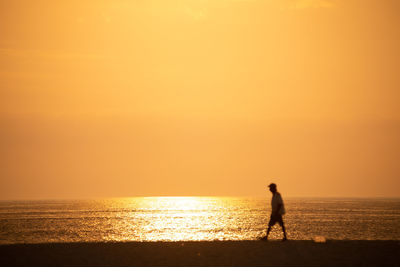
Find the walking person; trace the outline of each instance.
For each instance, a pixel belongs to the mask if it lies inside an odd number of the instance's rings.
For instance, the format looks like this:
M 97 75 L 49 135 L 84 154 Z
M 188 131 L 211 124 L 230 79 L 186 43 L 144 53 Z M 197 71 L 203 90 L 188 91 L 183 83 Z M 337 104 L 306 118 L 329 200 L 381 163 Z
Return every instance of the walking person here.
M 272 194 L 271 205 L 272 209 L 266 236 L 261 239 L 267 241 L 271 229 L 277 222 L 281 226 L 283 234 L 284 238 L 283 236 L 282 242 L 287 240 L 286 230 L 284 224 L 282 215 L 286 214 L 285 213 L 285 209 L 283 201 L 281 195 L 277 190 L 277 187 L 275 183 L 271 183 L 269 186 L 269 189 L 273 195 Z

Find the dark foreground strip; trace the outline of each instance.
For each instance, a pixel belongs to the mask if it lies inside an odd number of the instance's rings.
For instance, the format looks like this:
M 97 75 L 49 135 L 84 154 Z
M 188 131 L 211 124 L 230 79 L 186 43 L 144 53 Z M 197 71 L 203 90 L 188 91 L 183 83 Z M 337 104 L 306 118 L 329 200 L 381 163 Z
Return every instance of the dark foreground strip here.
M 0 266 L 53 266 L 57 267 L 66 266 L 209 266 L 340 266 L 400 266 L 400 241 L 329 241 L 325 243 L 315 243 L 311 241 L 289 241 L 285 242 L 271 241 L 266 242 L 260 241 L 238 241 L 192 242 L 130 242 L 108 243 L 62 243 L 28 244 L 0 245 Z

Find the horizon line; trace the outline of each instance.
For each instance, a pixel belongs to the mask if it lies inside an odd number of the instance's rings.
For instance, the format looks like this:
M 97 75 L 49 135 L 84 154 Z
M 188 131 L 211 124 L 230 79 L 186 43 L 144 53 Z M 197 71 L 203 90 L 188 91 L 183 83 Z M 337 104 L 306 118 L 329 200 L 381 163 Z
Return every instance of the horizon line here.
M 121 196 L 87 197 L 60 197 L 26 198 L 8 198 L 0 199 L 0 202 L 13 201 L 46 201 L 57 200 L 61 201 L 66 200 L 96 200 L 119 199 L 142 198 L 265 198 L 269 199 L 269 196 L 253 195 L 244 196 L 246 195 L 239 196 L 229 195 L 138 195 L 136 196 Z M 400 199 L 400 196 L 303 196 L 296 196 L 284 196 L 285 199 L 294 199 L 298 198 L 309 199 Z

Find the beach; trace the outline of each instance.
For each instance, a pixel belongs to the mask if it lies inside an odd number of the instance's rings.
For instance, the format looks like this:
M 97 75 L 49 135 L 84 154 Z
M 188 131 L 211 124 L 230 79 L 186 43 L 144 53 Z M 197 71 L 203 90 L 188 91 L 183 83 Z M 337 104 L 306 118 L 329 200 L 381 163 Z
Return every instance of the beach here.
M 329 240 L 325 243 L 316 243 L 312 241 L 291 241 L 283 242 L 275 241 L 225 241 L 203 242 L 136 242 L 62 243 L 18 244 L 0 245 L 0 266 L 7 266 L 138 266 L 398 266 L 399 262 L 398 256 L 400 252 L 400 241 L 341 241 Z

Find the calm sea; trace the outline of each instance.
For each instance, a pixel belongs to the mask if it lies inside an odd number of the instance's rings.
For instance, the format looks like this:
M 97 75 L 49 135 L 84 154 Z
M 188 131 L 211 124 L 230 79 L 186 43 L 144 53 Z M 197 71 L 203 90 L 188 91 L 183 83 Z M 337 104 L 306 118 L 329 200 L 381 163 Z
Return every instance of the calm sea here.
M 123 199 L 60 201 L 0 201 L 0 244 L 21 243 L 112 241 L 173 241 L 196 240 L 255 240 L 264 234 L 270 211 L 270 199 L 264 198 L 177 197 L 156 197 L 152 198 L 127 198 Z M 308 240 L 316 236 L 323 236 L 330 239 L 365 240 L 400 240 L 400 199 L 314 199 L 284 198 L 287 213 L 284 218 L 287 228 L 289 239 Z M 280 229 L 277 224 L 270 235 L 272 239 L 282 238 Z

